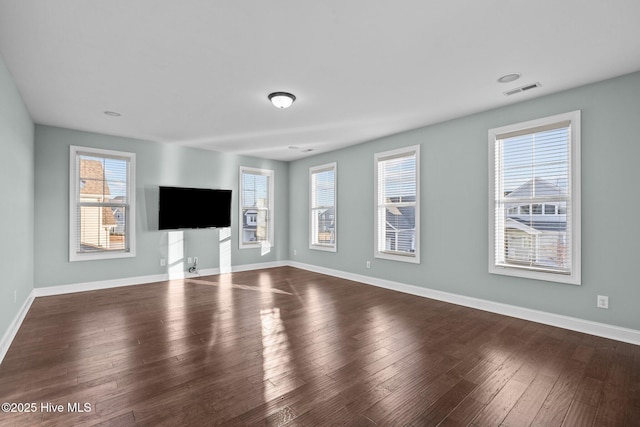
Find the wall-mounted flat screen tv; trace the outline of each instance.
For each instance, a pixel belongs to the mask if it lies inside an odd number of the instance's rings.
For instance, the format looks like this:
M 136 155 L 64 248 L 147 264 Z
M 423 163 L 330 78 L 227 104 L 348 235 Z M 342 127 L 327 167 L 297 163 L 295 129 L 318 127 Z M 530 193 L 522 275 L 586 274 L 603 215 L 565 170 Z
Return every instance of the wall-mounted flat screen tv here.
M 175 187 L 159 186 L 159 230 L 205 228 L 222 227 L 231 227 L 231 190 Z

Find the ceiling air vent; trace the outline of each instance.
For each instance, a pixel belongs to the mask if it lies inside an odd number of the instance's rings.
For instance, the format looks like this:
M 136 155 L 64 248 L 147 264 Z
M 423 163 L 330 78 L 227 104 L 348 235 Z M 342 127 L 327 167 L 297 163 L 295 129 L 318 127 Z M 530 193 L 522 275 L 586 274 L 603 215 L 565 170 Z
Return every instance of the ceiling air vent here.
M 530 90 L 541 86 L 542 85 L 538 82 L 535 83 L 515 88 L 505 92 L 503 92 L 505 96 L 510 96 L 515 94 L 518 93 Z

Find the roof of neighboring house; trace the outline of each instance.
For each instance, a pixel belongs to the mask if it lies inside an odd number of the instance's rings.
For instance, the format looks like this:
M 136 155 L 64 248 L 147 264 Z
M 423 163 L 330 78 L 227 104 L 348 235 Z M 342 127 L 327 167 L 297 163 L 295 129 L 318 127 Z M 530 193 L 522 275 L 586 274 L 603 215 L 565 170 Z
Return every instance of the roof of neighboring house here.
M 539 196 L 547 196 L 564 195 L 567 193 L 562 188 L 542 178 L 536 177 L 523 184 L 507 195 L 505 198 L 529 198 Z
M 324 218 L 329 216 L 334 215 L 334 208 L 329 208 L 327 209 L 318 216 L 320 216 Z
M 539 231 L 555 231 L 560 232 L 566 231 L 566 221 L 549 221 L 537 220 L 533 221 L 513 216 L 510 216 L 509 219 L 512 219 L 520 223 Z
M 505 199 L 514 198 L 521 198 L 525 199 L 540 196 L 551 196 L 566 195 L 565 191 L 560 187 L 542 178 L 537 177 L 528 181 L 506 196 Z M 539 215 L 526 216 L 526 218 L 516 215 L 509 215 L 508 218 L 516 222 L 510 225 L 527 232 L 536 231 L 551 231 L 562 232 L 566 231 L 566 218 L 561 221 L 559 216 L 546 218 L 542 216 L 539 218 L 531 219 Z M 516 226 L 520 223 L 526 227 Z
M 96 160 L 80 159 L 80 179 L 82 184 L 80 190 L 80 194 L 86 195 L 90 194 L 101 195 L 110 195 L 109 187 L 105 177 L 104 170 L 102 162 Z
M 80 159 L 80 178 L 81 182 L 80 193 L 82 195 L 92 195 L 109 196 L 110 192 L 108 184 L 106 180 L 103 167 L 102 162 L 96 160 Z M 117 225 L 117 223 L 112 209 L 108 207 L 102 207 L 102 225 Z
M 537 230 L 525 223 L 518 221 L 513 218 L 507 218 L 505 225 L 505 229 L 514 229 L 522 231 L 530 235 L 536 235 L 541 234 L 541 231 Z
M 392 207 L 387 210 L 387 223 L 391 226 L 397 230 L 409 230 L 415 228 L 415 207 L 408 207 L 405 206 L 401 207 Z
M 117 225 L 117 223 L 113 212 L 111 208 L 107 207 L 103 207 L 102 210 L 102 214 L 103 218 L 102 225 Z

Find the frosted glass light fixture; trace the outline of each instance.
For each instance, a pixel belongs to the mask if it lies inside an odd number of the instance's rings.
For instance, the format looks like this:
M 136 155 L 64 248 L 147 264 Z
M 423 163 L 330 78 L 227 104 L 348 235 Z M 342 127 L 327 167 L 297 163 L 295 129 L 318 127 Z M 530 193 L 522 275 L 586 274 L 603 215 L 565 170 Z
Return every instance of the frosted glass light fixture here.
M 283 109 L 291 106 L 296 99 L 296 98 L 293 94 L 285 92 L 274 92 L 270 94 L 269 93 L 268 98 L 275 107 Z
M 497 79 L 497 82 L 502 83 L 509 83 L 514 81 L 520 78 L 522 74 L 518 73 L 511 73 L 504 75 Z

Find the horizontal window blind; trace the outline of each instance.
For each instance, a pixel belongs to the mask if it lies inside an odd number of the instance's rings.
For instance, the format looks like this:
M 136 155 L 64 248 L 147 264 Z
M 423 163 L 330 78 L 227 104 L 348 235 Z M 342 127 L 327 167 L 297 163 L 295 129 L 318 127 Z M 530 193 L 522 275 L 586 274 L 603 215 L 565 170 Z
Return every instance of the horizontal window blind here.
M 310 168 L 311 212 L 310 229 L 312 246 L 321 246 L 329 248 L 334 248 L 336 244 L 336 211 L 335 207 L 336 183 L 336 167 L 334 164 Z
M 418 248 L 418 153 L 417 148 L 411 148 L 406 151 L 392 152 L 387 154 L 382 153 L 376 157 L 377 179 L 376 185 L 377 199 L 376 229 L 377 233 L 377 253 L 405 257 L 416 257 Z
M 571 274 L 572 251 L 571 137 L 571 122 L 564 121 L 543 127 L 497 136 L 495 142 L 495 252 L 495 265 L 566 274 Z

